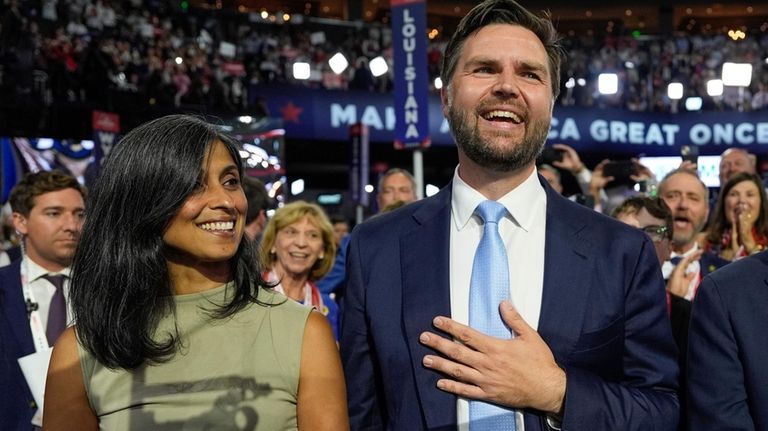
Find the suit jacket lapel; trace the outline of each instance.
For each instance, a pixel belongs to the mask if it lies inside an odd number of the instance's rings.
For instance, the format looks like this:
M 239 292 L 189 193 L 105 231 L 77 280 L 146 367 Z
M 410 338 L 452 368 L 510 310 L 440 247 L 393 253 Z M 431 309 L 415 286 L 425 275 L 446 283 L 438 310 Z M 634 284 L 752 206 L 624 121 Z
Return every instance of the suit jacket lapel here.
M 4 316 L 13 334 L 20 351 L 20 357 L 35 352 L 34 344 L 32 340 L 32 336 L 21 284 L 20 273 L 21 258 L 6 268 L 4 272 L 5 277 L 0 282 L 5 285 L 3 289 L 2 307 Z
M 591 256 L 588 252 L 588 239 L 581 236 L 587 225 L 570 215 L 574 213 L 570 202 L 545 185 L 547 192 L 547 206 L 544 273 L 542 304 L 538 328 L 538 332 L 547 343 L 558 361 L 563 361 L 576 342 L 582 329 L 584 313 L 589 294 L 590 283 L 583 280 L 591 280 Z M 573 280 L 581 280 L 577 285 Z
M 452 187 L 450 183 L 436 196 L 414 213 L 415 228 L 400 238 L 400 247 L 403 277 L 402 284 L 404 328 L 410 352 L 411 363 L 415 377 L 419 398 L 428 428 L 433 429 L 456 424 L 456 397 L 436 388 L 436 383 L 439 377 L 438 373 L 426 369 L 422 364 L 423 355 L 435 353 L 419 343 L 418 338 L 421 333 L 427 330 L 435 330 L 431 321 L 436 315 L 450 316 L 449 248 L 451 209 L 450 203 Z

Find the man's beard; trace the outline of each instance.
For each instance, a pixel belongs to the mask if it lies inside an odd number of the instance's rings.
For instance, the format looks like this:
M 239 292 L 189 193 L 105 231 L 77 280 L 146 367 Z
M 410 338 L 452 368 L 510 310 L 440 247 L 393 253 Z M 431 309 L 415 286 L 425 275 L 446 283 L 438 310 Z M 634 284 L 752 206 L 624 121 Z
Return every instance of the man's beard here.
M 480 135 L 477 119 L 473 127 L 469 124 L 469 119 L 464 110 L 449 105 L 448 119 L 451 130 L 458 146 L 468 158 L 479 165 L 497 172 L 508 172 L 520 169 L 534 162 L 542 150 L 549 131 L 549 119 L 537 120 L 527 124 L 522 142 L 508 149 L 496 148 L 490 140 L 485 140 Z M 507 133 L 499 132 L 488 137 L 492 139 L 504 137 Z

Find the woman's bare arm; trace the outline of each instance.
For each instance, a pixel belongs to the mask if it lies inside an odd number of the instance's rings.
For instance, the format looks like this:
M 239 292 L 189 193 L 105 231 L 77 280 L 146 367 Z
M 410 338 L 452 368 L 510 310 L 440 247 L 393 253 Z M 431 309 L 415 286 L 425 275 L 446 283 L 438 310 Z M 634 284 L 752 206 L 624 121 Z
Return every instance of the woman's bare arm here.
M 47 431 L 70 430 L 98 430 L 98 420 L 91 408 L 88 400 L 83 382 L 74 327 L 69 327 L 60 336 L 53 350 L 47 377 L 44 404 L 43 429 Z
M 338 349 L 329 324 L 324 316 L 314 311 L 310 314 L 305 328 L 302 348 L 297 408 L 299 430 L 345 430 L 349 428 L 345 385 L 343 373 Z

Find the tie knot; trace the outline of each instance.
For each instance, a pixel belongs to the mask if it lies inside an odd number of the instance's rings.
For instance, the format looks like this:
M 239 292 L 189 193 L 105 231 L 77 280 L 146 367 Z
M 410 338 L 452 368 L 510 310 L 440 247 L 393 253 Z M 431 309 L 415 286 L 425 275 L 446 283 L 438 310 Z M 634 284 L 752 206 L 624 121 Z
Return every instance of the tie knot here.
M 56 288 L 56 289 L 60 289 L 62 288 L 65 277 L 65 275 L 61 274 L 48 274 L 41 276 L 53 284 Z
M 501 204 L 495 201 L 487 200 L 480 203 L 476 208 L 475 213 L 486 223 L 494 223 L 498 224 L 499 220 L 504 217 L 507 212 L 506 208 Z

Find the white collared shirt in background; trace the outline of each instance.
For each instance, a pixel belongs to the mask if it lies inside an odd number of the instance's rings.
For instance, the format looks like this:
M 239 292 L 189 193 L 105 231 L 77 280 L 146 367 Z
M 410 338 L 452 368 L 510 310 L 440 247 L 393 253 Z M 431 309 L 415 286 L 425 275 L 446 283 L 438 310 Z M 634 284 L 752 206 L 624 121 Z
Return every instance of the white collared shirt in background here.
M 30 288 L 35 301 L 37 303 L 43 328 L 47 328 L 47 320 L 50 307 L 51 301 L 56 289 L 53 284 L 43 277 L 51 272 L 42 267 L 33 261 L 27 256 L 22 263 L 22 265 L 27 265 L 27 275 Z M 66 276 L 63 286 L 67 307 L 67 323 L 71 325 L 72 319 L 72 312 L 70 306 L 69 300 L 70 268 L 68 267 L 60 271 L 52 274 L 62 274 Z
M 541 307 L 543 287 L 546 216 L 546 193 L 535 170 L 524 182 L 498 200 L 510 213 L 499 222 L 499 231 L 505 245 L 509 262 L 510 297 L 513 304 L 530 327 L 537 329 Z M 470 281 L 474 256 L 483 232 L 482 220 L 473 214 L 478 204 L 488 199 L 473 189 L 459 177 L 458 168 L 454 172 L 452 187 L 450 245 L 450 294 L 452 319 L 463 324 L 468 323 Z M 460 431 L 468 431 L 468 401 L 460 397 L 457 404 L 457 417 Z M 517 416 L 518 431 L 523 431 L 522 414 L 519 410 Z

